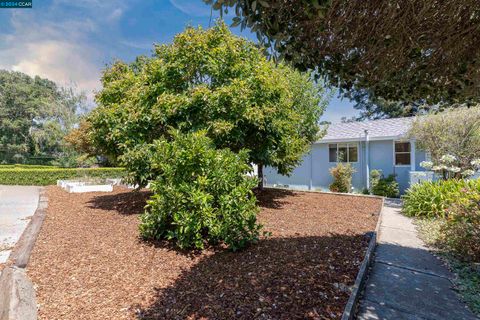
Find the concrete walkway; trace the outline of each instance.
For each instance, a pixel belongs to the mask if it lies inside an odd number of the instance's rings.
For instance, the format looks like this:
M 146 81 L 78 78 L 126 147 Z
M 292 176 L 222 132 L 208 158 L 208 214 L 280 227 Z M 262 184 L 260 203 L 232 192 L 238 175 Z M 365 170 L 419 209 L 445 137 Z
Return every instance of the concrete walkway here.
M 431 254 L 417 235 L 415 228 L 410 219 L 400 214 L 400 206 L 386 203 L 380 228 L 374 263 L 367 282 L 364 296 L 360 303 L 360 309 L 356 319 L 381 319 L 410 320 L 417 319 L 430 320 L 479 319 L 469 311 L 454 290 L 451 280 L 453 276 L 437 257 Z
M 0 186 L 0 264 L 6 262 L 11 251 L 23 232 L 29 221 L 31 216 L 34 214 L 38 204 L 40 187 L 24 186 Z

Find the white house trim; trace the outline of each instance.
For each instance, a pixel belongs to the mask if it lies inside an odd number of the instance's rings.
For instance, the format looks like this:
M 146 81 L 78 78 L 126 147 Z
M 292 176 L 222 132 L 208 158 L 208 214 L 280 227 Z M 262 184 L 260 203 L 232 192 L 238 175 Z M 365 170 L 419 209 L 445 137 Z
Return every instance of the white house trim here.
M 414 139 L 410 139 L 410 157 L 411 167 L 411 171 L 416 171 L 416 161 L 415 157 L 416 151 L 416 146 L 415 141 Z

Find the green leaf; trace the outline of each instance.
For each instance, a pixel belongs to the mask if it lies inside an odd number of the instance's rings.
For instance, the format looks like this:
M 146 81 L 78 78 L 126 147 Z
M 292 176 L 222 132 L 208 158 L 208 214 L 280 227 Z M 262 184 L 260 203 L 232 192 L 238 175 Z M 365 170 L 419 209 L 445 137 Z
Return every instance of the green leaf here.
M 230 27 L 234 27 L 238 26 L 241 22 L 241 19 L 237 17 L 235 17 L 231 20 L 234 22 L 230 25 Z
M 270 5 L 267 1 L 263 0 L 258 0 L 259 3 L 264 7 L 269 8 L 270 6 Z

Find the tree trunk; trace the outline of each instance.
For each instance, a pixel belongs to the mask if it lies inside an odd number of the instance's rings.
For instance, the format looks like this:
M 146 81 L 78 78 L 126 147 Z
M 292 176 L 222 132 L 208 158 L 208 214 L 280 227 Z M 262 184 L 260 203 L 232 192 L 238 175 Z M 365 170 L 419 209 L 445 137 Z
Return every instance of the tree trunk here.
M 263 168 L 263 164 L 259 163 L 261 164 L 257 164 L 257 175 L 259 180 L 258 184 L 258 188 L 259 190 L 263 190 L 264 188 L 264 181 Z

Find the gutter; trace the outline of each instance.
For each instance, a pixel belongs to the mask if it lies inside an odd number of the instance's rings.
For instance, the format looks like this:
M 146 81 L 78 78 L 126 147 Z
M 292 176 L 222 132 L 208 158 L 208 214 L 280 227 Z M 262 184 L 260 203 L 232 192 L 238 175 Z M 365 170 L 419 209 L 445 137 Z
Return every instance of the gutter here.
M 333 143 L 350 142 L 360 142 L 365 140 L 364 136 L 358 136 L 360 137 L 352 138 L 332 139 L 324 139 L 314 142 L 313 144 Z M 374 137 L 370 136 L 368 141 L 374 141 L 395 140 L 400 140 L 405 139 L 405 135 L 399 135 L 395 136 L 390 136 Z

